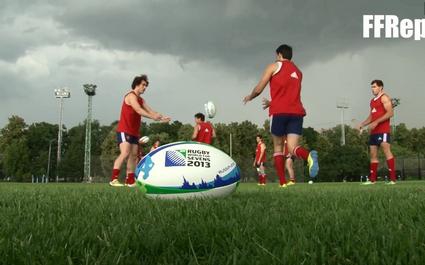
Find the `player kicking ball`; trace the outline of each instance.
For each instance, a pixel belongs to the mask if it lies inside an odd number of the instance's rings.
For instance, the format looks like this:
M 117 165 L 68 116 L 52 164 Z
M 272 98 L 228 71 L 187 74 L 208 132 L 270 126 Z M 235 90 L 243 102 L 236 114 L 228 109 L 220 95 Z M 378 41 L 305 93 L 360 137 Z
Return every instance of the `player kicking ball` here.
M 369 180 L 361 184 L 364 185 L 368 185 L 375 184 L 377 179 L 377 173 L 379 161 L 378 158 L 378 151 L 380 146 L 385 155 L 390 177 L 390 181 L 386 184 L 394 185 L 396 182 L 395 159 L 391 151 L 390 140 L 390 119 L 393 115 L 393 108 L 391 99 L 384 91 L 384 85 L 382 80 L 373 80 L 371 83 L 371 89 L 374 97 L 370 102 L 370 113 L 367 119 L 357 126 L 361 132 L 365 126 L 368 126 L 370 133 L 369 141 L 370 157 L 370 171 Z
M 299 145 L 299 139 L 302 134 L 303 119 L 306 113 L 301 101 L 301 91 L 302 73 L 292 61 L 292 47 L 284 44 L 277 48 L 276 53 L 276 61 L 267 66 L 259 82 L 254 88 L 251 93 L 242 100 L 244 104 L 252 100 L 261 94 L 268 83 L 270 83 L 270 89 L 271 101 L 263 99 L 263 109 L 269 108 L 269 114 L 271 121 L 271 131 L 274 148 L 274 165 L 279 177 L 280 188 L 287 188 L 287 182 L 285 178 L 285 168 L 284 141 L 286 138 L 289 153 L 308 162 L 309 174 L 312 178 L 316 177 L 319 171 L 318 154 L 315 150 L 310 151 L 304 148 Z

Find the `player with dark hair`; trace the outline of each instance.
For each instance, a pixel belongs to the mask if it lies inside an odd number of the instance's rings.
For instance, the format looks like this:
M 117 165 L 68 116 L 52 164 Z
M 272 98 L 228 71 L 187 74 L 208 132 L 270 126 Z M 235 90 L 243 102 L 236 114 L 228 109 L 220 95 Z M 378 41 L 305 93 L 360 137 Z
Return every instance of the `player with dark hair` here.
M 259 133 L 256 137 L 257 146 L 256 147 L 255 157 L 254 161 L 253 166 L 256 167 L 258 176 L 258 185 L 262 185 L 262 186 L 266 185 L 266 175 L 265 171 L 266 153 L 266 146 L 264 142 L 263 143 L 263 138 Z
M 370 157 L 370 170 L 369 181 L 362 183 L 365 185 L 375 184 L 377 177 L 378 163 L 379 165 L 378 155 L 379 147 L 381 147 L 385 155 L 390 177 L 388 184 L 395 184 L 396 180 L 395 159 L 391 151 L 390 138 L 390 119 L 393 115 L 393 108 L 391 98 L 384 91 L 384 85 L 382 80 L 373 80 L 371 83 L 371 88 L 374 98 L 371 99 L 370 104 L 370 113 L 367 119 L 358 125 L 358 128 L 361 132 L 365 126 L 368 126 L 370 133 L 369 141 Z
M 271 130 L 274 148 L 274 165 L 280 180 L 280 187 L 287 188 L 285 176 L 285 157 L 283 152 L 284 140 L 287 139 L 288 149 L 290 154 L 307 161 L 309 170 L 310 177 L 316 177 L 319 171 L 318 158 L 318 154 L 315 150 L 310 151 L 302 147 L 298 143 L 302 132 L 303 118 L 306 114 L 301 101 L 301 91 L 302 73 L 292 61 L 292 49 L 289 45 L 283 44 L 276 49 L 276 61 L 267 66 L 259 82 L 254 88 L 251 93 L 243 99 L 244 104 L 252 100 L 261 94 L 268 83 L 270 83 L 270 89 L 271 101 L 263 99 L 263 109 L 269 108 L 269 113 L 271 120 Z
M 198 113 L 194 115 L 195 119 L 195 123 L 194 130 L 192 136 L 192 140 L 205 143 L 207 144 L 211 144 L 212 143 L 212 139 L 216 137 L 216 134 L 214 128 L 210 122 L 205 122 L 205 115 L 201 113 Z
M 135 187 L 135 171 L 140 133 L 141 117 L 146 117 L 156 121 L 169 122 L 170 118 L 155 111 L 147 105 L 144 99 L 140 95 L 144 93 L 149 83 L 147 75 L 141 75 L 135 77 L 132 83 L 132 90 L 125 95 L 122 104 L 120 118 L 116 132 L 117 132 L 117 140 L 119 144 L 120 154 L 114 162 L 110 184 L 112 186 L 125 186 L 119 182 L 118 178 L 120 171 L 123 162 L 127 159 L 126 181 L 126 185 L 130 187 Z

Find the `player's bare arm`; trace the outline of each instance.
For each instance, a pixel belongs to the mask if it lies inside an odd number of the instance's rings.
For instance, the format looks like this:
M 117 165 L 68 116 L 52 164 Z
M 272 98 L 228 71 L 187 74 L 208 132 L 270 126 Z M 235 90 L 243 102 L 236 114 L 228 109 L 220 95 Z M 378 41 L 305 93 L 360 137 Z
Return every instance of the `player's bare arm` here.
M 264 110 L 268 108 L 269 108 L 270 104 L 270 100 L 269 100 L 265 98 L 263 98 L 262 101 L 262 105 Z
M 212 137 L 215 138 L 216 138 L 216 132 L 213 126 L 212 129 Z
M 194 130 L 192 136 L 192 140 L 195 140 L 197 137 L 199 131 L 199 127 L 197 124 L 194 126 Z
M 275 63 L 268 65 L 263 74 L 259 82 L 254 88 L 250 94 L 243 99 L 243 103 L 245 104 L 250 101 L 252 100 L 262 93 L 264 89 L 270 80 L 270 79 L 277 68 L 277 64 Z
M 137 96 L 131 93 L 126 96 L 126 103 L 128 103 L 139 115 L 152 119 L 156 121 L 160 121 L 162 117 L 160 114 L 156 113 L 151 113 L 147 112 L 144 108 L 141 107 L 137 99 Z
M 143 109 L 152 115 L 160 115 L 161 117 L 160 121 L 163 122 L 168 122 L 172 119 L 168 116 L 166 116 L 155 111 L 145 102 L 144 102 L 143 106 L 141 106 Z
M 372 119 L 372 115 L 370 113 L 368 117 L 368 118 L 362 122 L 358 125 L 357 124 L 357 129 L 361 131 L 365 128 L 364 127 L 371 123 Z
M 381 98 L 381 101 L 386 111 L 386 113 L 382 116 L 370 123 L 369 128 L 372 130 L 380 123 L 389 119 L 392 117 L 393 117 L 393 109 L 391 99 L 389 96 L 384 94 Z

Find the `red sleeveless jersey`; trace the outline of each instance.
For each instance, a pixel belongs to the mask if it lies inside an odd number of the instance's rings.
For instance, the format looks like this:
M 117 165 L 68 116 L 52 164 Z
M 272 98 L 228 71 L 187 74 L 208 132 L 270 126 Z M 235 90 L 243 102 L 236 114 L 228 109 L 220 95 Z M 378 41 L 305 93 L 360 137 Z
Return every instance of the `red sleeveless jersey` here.
M 211 144 L 212 140 L 213 129 L 211 123 L 207 122 L 202 122 L 197 125 L 199 130 L 196 138 L 195 141 Z
M 386 114 L 386 111 L 383 104 L 381 100 L 384 93 L 383 94 L 379 96 L 374 98 L 370 101 L 370 105 L 372 120 L 372 122 Z M 390 132 L 390 119 L 388 119 L 378 124 L 370 133 L 371 134 L 391 133 Z
M 269 115 L 280 114 L 286 114 L 303 116 L 307 115 L 301 101 L 301 91 L 302 73 L 293 62 L 286 60 L 281 62 L 282 64 L 280 70 L 271 77 L 270 82 L 270 90 L 271 100 L 269 108 Z
M 141 115 L 136 112 L 132 107 L 132 106 L 125 103 L 125 98 L 122 104 L 122 105 L 120 118 L 116 132 L 123 132 L 132 136 L 139 137 L 140 137 L 140 131 L 139 131 L 141 123 Z M 140 97 L 136 95 L 138 99 L 138 101 L 141 106 L 144 104 L 144 100 Z M 126 96 L 131 93 L 135 93 L 134 92 L 130 92 L 130 93 L 126 94 Z
M 261 148 L 262 142 L 261 142 L 257 144 L 256 153 L 255 161 L 260 163 L 264 163 L 266 160 L 266 153 L 264 149 L 264 153 L 262 158 L 259 162 L 259 160 L 261 153 Z

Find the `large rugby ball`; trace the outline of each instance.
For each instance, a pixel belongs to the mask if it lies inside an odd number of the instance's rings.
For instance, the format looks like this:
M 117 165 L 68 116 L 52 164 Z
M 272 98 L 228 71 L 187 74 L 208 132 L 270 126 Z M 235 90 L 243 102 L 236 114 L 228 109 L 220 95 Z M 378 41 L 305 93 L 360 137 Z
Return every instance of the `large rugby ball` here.
M 147 154 L 139 163 L 136 168 L 137 184 L 145 191 L 147 196 L 152 197 L 173 199 L 178 198 L 219 197 L 227 196 L 235 191 L 240 179 L 240 170 L 233 159 L 225 153 L 218 149 L 210 145 L 196 142 L 176 142 L 161 146 Z

